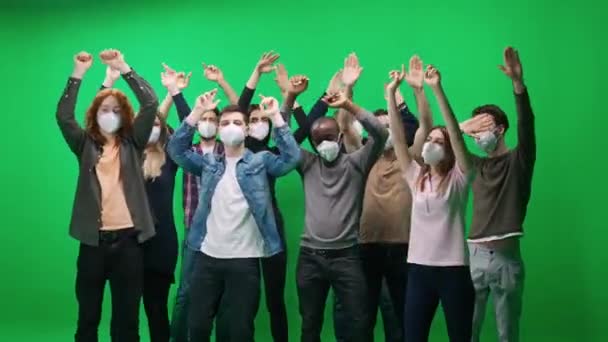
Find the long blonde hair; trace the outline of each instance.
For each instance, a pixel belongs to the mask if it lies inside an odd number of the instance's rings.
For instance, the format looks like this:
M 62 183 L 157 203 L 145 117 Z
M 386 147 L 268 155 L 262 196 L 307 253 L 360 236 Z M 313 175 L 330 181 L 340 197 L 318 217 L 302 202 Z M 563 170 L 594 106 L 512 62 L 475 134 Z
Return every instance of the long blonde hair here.
M 154 179 L 160 176 L 162 171 L 162 166 L 165 164 L 166 160 L 165 146 L 168 138 L 168 127 L 165 120 L 161 116 L 157 115 L 160 122 L 160 127 L 161 131 L 160 136 L 157 142 L 151 145 L 148 145 L 144 151 L 144 159 L 142 165 L 145 180 Z

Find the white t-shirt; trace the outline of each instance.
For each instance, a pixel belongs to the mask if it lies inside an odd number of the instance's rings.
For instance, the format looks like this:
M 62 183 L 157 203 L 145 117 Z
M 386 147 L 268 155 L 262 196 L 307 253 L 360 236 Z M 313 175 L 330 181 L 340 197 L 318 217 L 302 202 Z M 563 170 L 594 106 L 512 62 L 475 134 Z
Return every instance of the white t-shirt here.
M 207 233 L 201 247 L 202 252 L 214 258 L 249 258 L 264 257 L 264 241 L 250 209 L 236 178 L 236 165 L 240 158 L 227 158 L 225 172 L 218 183 L 211 201 L 211 206 L 207 221 Z
M 442 178 L 426 176 L 424 180 L 424 191 L 420 190 L 419 176 L 422 168 L 415 160 L 411 164 L 404 176 L 411 190 L 412 196 L 412 205 L 411 226 L 408 256 L 408 263 L 432 266 L 457 266 L 468 265 L 468 252 L 466 247 L 464 234 L 465 218 L 469 190 L 474 174 L 473 170 L 466 174 L 456 164 L 446 176 L 445 193 L 436 192 Z

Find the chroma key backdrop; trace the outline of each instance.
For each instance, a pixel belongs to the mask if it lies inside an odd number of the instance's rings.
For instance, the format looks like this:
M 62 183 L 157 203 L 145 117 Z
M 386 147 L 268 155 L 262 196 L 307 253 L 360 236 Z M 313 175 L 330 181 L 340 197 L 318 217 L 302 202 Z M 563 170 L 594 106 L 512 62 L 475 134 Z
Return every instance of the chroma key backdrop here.
M 240 92 L 262 52 L 275 49 L 290 74 L 306 74 L 310 79 L 309 90 L 298 99 L 308 111 L 350 51 L 357 52 L 364 70 L 355 90 L 355 102 L 371 110 L 384 107 L 383 88 L 390 70 L 398 67 L 414 54 L 441 69 L 445 88 L 459 121 L 469 117 L 474 106 L 493 102 L 507 110 L 512 127 L 506 136 L 509 146 L 516 145 L 516 114 L 510 81 L 498 70 L 504 46 L 511 45 L 519 49 L 536 119 L 538 155 L 522 247 L 527 270 L 521 333 L 521 341 L 608 342 L 605 326 L 608 292 L 605 287 L 608 232 L 606 221 L 606 137 L 605 88 L 607 51 L 605 41 L 607 4 L 598 0 L 559 1 L 537 0 L 490 1 L 486 0 L 450 1 L 375 0 L 370 2 L 338 0 L 276 1 L 267 0 L 183 1 L 147 1 L 3 0 L 0 5 L 1 74 L 3 138 L 0 205 L 2 219 L 0 341 L 67 341 L 73 339 L 77 310 L 74 288 L 78 243 L 67 235 L 78 165 L 62 138 L 55 119 L 56 106 L 73 66 L 72 56 L 82 50 L 92 52 L 96 58 L 80 89 L 76 115 L 80 123 L 106 72 L 97 55 L 104 48 L 120 48 L 129 64 L 150 81 L 160 98 L 166 94 L 159 77 L 162 61 L 179 70 L 193 71 L 192 83 L 184 92 L 189 101 L 215 85 L 203 78 L 201 62 L 218 65 L 234 88 Z M 295 282 L 295 264 L 304 216 L 302 185 L 295 171 L 279 181 L 277 191 L 286 222 L 289 264 L 286 294 L 291 341 L 299 340 L 300 320 Z M 268 315 L 262 298 L 256 322 L 256 341 L 271 341 Z M 440 309 L 433 323 L 430 341 L 447 341 L 444 318 Z M 179 236 L 183 235 L 180 170 L 176 187 L 174 204 Z M 99 340 L 109 341 L 110 296 L 107 290 Z M 494 314 L 489 305 L 482 341 L 496 341 Z M 263 76 L 257 94 L 280 96 L 272 76 Z M 334 341 L 330 297 L 325 316 L 323 341 Z M 147 323 L 142 309 L 141 340 L 148 341 Z M 403 85 L 403 94 L 416 113 L 412 92 Z M 116 83 L 137 103 L 123 80 Z M 377 340 L 383 340 L 381 320 L 376 327 Z M 431 98 L 435 120 L 441 121 L 435 101 Z M 170 124 L 177 126 L 177 114 L 171 109 Z M 478 152 L 469 139 L 470 150 Z

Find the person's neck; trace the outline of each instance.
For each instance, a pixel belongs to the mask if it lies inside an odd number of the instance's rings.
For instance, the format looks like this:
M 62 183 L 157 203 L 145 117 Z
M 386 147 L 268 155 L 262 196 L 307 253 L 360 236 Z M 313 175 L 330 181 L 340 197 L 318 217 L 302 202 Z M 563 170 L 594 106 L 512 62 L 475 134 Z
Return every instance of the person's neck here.
M 234 158 L 241 157 L 244 153 L 245 149 L 244 144 L 241 144 L 237 146 L 228 146 L 226 145 L 224 146 L 225 152 L 226 157 L 230 158 Z
M 508 148 L 505 143 L 504 140 L 501 139 L 496 148 L 490 153 L 488 153 L 488 157 L 492 158 L 501 156 L 509 152 Z
M 215 144 L 215 140 L 214 138 L 210 139 L 205 139 L 201 138 L 200 141 L 199 145 L 204 148 L 207 147 L 213 147 Z
M 429 174 L 430 172 L 431 177 L 437 177 L 441 176 L 441 174 L 437 166 L 431 166 L 430 169 Z
M 102 130 L 100 131 L 105 140 L 106 140 L 105 145 L 112 146 L 116 144 L 116 135 L 114 134 L 108 134 Z

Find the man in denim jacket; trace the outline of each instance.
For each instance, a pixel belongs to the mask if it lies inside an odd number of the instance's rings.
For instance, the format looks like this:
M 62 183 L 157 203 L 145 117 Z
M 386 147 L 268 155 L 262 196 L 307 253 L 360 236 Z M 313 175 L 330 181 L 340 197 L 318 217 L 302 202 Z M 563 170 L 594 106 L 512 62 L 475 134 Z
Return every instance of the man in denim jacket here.
M 247 130 L 245 115 L 238 106 L 227 106 L 219 115 L 219 136 L 225 147 L 225 155 L 206 154 L 200 155 L 193 152 L 189 147 L 201 115 L 217 104 L 214 90 L 199 97 L 193 110 L 173 136 L 168 146 L 170 157 L 187 172 L 201 176 L 201 190 L 199 202 L 187 240 L 188 247 L 196 251 L 195 264 L 191 280 L 191 304 L 189 314 L 189 336 L 191 341 L 209 341 L 214 319 L 220 299 L 231 326 L 231 338 L 236 341 L 254 341 L 254 321 L 258 308 L 260 296 L 260 281 L 259 258 L 271 256 L 283 250 L 275 222 L 267 176 L 280 177 L 297 167 L 300 160 L 300 149 L 279 111 L 278 102 L 272 98 L 264 98 L 261 105 L 265 113 L 273 122 L 275 142 L 281 154 L 277 155 L 267 152 L 252 153 L 244 147 L 244 140 Z

